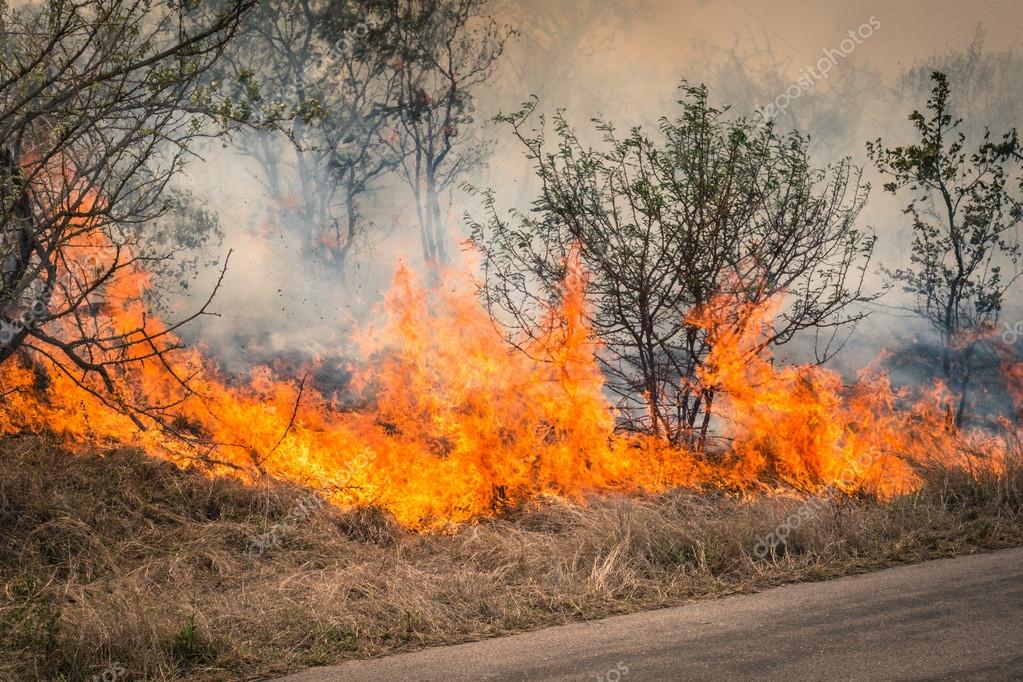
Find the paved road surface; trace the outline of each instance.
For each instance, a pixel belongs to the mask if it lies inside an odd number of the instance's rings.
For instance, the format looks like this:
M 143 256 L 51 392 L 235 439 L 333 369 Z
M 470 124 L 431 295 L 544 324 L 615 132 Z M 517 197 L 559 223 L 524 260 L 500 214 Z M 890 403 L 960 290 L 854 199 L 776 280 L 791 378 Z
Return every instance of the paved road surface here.
M 588 680 L 606 682 L 639 682 L 649 680 L 720 680 L 743 679 L 778 680 L 1023 680 L 1023 553 L 1022 549 L 929 562 L 824 582 L 784 586 L 753 595 L 737 596 L 585 623 L 550 628 L 530 633 L 311 670 L 286 678 L 287 682 L 436 681 Z

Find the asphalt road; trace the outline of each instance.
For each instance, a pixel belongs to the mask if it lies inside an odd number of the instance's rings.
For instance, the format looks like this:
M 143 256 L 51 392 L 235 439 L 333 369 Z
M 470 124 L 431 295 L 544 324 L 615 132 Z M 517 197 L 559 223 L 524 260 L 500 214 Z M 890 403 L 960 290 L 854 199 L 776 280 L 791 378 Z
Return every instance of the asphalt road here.
M 649 680 L 937 680 L 1023 680 L 1023 549 L 918 564 L 824 582 L 795 584 L 753 594 L 693 603 L 685 606 L 551 628 L 524 634 L 305 671 L 285 679 L 289 682 L 540 680 L 585 680 L 605 682 L 637 682 Z

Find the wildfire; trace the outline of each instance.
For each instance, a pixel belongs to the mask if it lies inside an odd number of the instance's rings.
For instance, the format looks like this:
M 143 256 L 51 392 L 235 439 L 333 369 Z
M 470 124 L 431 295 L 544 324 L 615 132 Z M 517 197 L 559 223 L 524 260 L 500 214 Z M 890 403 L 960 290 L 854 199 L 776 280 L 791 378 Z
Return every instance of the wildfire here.
M 830 486 L 849 493 L 863 490 L 886 497 L 912 490 L 919 482 L 912 466 L 941 454 L 958 451 L 958 435 L 945 426 L 947 396 L 940 387 L 908 406 L 908 391 L 894 391 L 886 378 L 867 368 L 861 371 L 857 381 L 847 387 L 839 374 L 817 365 L 796 365 L 775 369 L 764 342 L 781 301 L 774 300 L 765 305 L 741 305 L 738 309 L 722 300 L 709 305 L 693 319 L 711 332 L 712 348 L 700 380 L 724 394 L 720 412 L 725 436 L 732 440 L 726 461 L 736 479 L 747 482 L 774 478 L 811 492 Z
M 111 399 L 94 375 L 65 372 L 43 358 L 0 364 L 0 433 L 51 432 L 73 445 L 132 443 L 181 465 L 202 462 L 212 471 L 256 479 L 264 474 L 315 487 L 337 505 L 380 505 L 409 528 L 433 529 L 474 519 L 548 494 L 579 499 L 593 491 L 659 491 L 678 486 L 723 485 L 742 490 L 782 482 L 809 492 L 832 486 L 850 493 L 861 489 L 890 496 L 918 485 L 914 466 L 969 450 L 986 461 L 998 461 L 1000 445 L 993 439 L 969 438 L 945 427 L 944 395 L 939 388 L 915 402 L 869 371 L 849 387 L 831 370 L 813 366 L 775 368 L 761 347 L 765 329 L 781 302 L 737 308 L 721 299 L 693 317 L 712 332 L 713 350 L 700 380 L 717 391 L 719 431 L 731 444 L 718 458 L 670 447 L 649 437 L 618 432 L 596 359 L 600 348 L 587 323 L 585 272 L 570 262 L 559 305 L 549 310 L 540 337 L 515 339 L 517 350 L 502 337 L 476 298 L 470 277 L 452 271 L 438 287 L 422 287 L 409 269 L 399 268 L 373 325 L 361 330 L 349 396 L 339 400 L 298 379 L 277 377 L 268 367 L 257 367 L 243 380 L 224 378 L 215 363 L 194 348 L 111 368 L 117 391 Z M 150 317 L 139 294 L 148 286 L 147 274 L 134 267 L 107 285 L 107 304 L 96 313 L 96 329 L 124 336 L 145 332 L 173 345 L 175 337 Z M 149 405 L 165 426 L 143 431 L 115 405 Z M 93 261 L 114 256 L 94 243 L 82 248 Z

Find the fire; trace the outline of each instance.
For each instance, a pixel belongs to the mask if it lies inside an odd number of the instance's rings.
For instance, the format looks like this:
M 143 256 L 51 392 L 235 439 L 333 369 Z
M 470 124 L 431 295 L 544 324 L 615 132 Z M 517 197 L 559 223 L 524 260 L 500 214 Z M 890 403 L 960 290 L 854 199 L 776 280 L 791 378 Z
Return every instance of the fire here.
M 173 405 L 172 433 L 156 428 L 141 432 L 131 420 L 102 403 L 102 387 L 93 376 L 69 376 L 42 362 L 32 367 L 7 364 L 0 369 L 4 391 L 13 391 L 2 409 L 2 433 L 52 431 L 73 443 L 130 442 L 183 465 L 201 459 L 215 471 L 253 478 L 265 474 L 315 486 L 340 505 L 380 505 L 409 527 L 433 528 L 468 520 L 544 495 L 580 496 L 594 490 L 657 490 L 698 481 L 702 467 L 694 458 L 665 450 L 643 439 L 618 437 L 595 357 L 598 348 L 585 322 L 584 277 L 578 268 L 570 268 L 561 306 L 550 310 L 545 336 L 521 341 L 522 353 L 506 343 L 476 300 L 469 279 L 450 272 L 439 287 L 426 291 L 407 268 L 400 268 L 378 315 L 379 323 L 363 331 L 352 385 L 355 410 L 298 381 L 275 378 L 269 368 L 259 366 L 243 383 L 222 377 L 215 364 L 196 351 L 174 351 L 162 362 L 152 359 L 116 370 L 119 399 L 126 404 Z M 149 285 L 145 273 L 136 271 L 119 278 L 110 287 L 104 325 L 111 333 L 132 334 L 143 328 L 144 305 L 137 294 Z M 148 321 L 149 336 L 166 332 L 158 323 Z M 36 390 L 37 372 L 45 372 L 45 390 Z M 188 391 L 177 379 L 190 376 Z
M 772 476 L 804 490 L 817 491 L 829 485 L 849 493 L 863 489 L 886 496 L 911 490 L 918 482 L 911 466 L 915 454 L 938 433 L 951 437 L 943 422 L 940 400 L 931 395 L 909 409 L 899 410 L 896 405 L 907 396 L 893 390 L 886 379 L 864 369 L 855 383 L 847 387 L 838 373 L 816 365 L 797 365 L 776 369 L 764 345 L 780 302 L 776 299 L 764 305 L 731 305 L 721 299 L 700 312 L 693 320 L 711 332 L 712 348 L 700 379 L 724 395 L 720 410 L 725 436 L 732 440 L 726 461 L 741 481 L 758 481 Z M 734 324 L 728 324 L 731 316 L 739 318 Z
M 337 505 L 378 505 L 411 529 L 436 529 L 477 518 L 548 495 L 580 499 L 594 491 L 655 492 L 679 486 L 721 485 L 744 491 L 782 483 L 813 493 L 830 486 L 851 493 L 861 490 L 887 496 L 913 489 L 919 482 L 914 468 L 967 450 L 986 461 L 997 461 L 1000 446 L 993 439 L 968 438 L 945 427 L 945 397 L 940 388 L 914 401 L 871 371 L 848 387 L 835 372 L 816 366 L 775 367 L 762 347 L 766 328 L 781 303 L 736 306 L 719 299 L 692 317 L 711 331 L 714 346 L 700 381 L 715 389 L 719 431 L 731 444 L 712 456 L 671 447 L 646 436 L 618 432 L 597 361 L 601 346 L 587 325 L 586 276 L 577 263 L 569 262 L 559 305 L 550 308 L 537 338 L 504 339 L 476 298 L 471 277 L 455 272 L 445 274 L 439 286 L 423 287 L 409 269 L 400 267 L 372 325 L 361 330 L 349 394 L 338 399 L 299 379 L 278 377 L 267 367 L 254 368 L 245 379 L 224 377 L 214 361 L 192 348 L 110 369 L 116 390 L 111 398 L 95 375 L 62 371 L 44 358 L 0 364 L 0 433 L 51 432 L 75 446 L 129 442 L 184 466 L 200 462 L 211 471 L 256 480 L 265 474 L 315 487 Z M 157 337 L 162 348 L 176 345 L 178 339 L 148 314 L 140 294 L 149 284 L 147 273 L 131 267 L 105 287 L 108 304 L 96 313 L 96 328 L 114 334 Z M 149 405 L 138 418 L 151 427 L 143 430 L 114 406 Z M 84 249 L 93 258 L 113 258 L 112 250 L 91 242 Z M 55 335 L 66 321 L 52 321 Z
M 1023 418 L 1023 362 L 1018 361 L 1010 351 L 1008 343 L 1002 346 L 996 346 L 996 351 L 999 356 L 1002 374 L 1005 379 L 1007 391 L 1015 409 L 1017 418 Z

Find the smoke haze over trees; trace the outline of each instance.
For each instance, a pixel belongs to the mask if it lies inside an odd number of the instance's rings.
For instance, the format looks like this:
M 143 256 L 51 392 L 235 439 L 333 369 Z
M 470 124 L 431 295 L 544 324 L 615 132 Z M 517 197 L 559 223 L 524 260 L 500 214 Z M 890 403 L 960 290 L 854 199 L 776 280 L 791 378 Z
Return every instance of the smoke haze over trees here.
M 882 271 L 901 272 L 908 266 L 913 225 L 898 202 L 866 187 L 881 182 L 863 144 L 880 136 L 889 146 L 907 145 L 915 133 L 905 114 L 924 105 L 931 71 L 947 73 L 951 112 L 974 141 L 988 125 L 1011 130 L 1018 101 L 1012 86 L 1022 71 L 1011 34 L 985 16 L 958 26 L 947 50 L 935 52 L 932 40 L 912 40 L 902 7 L 888 15 L 850 5 L 830 28 L 784 2 L 773 17 L 714 2 L 678 4 L 595 1 L 570 8 L 541 3 L 474 0 L 290 0 L 237 6 L 231 16 L 217 3 L 190 3 L 134 22 L 142 31 L 116 41 L 132 15 L 101 20 L 107 4 L 83 5 L 79 29 L 87 37 L 94 23 L 114 38 L 94 41 L 80 65 L 85 73 L 97 63 L 142 59 L 141 70 L 174 63 L 150 78 L 166 78 L 158 107 L 111 87 L 106 112 L 91 129 L 117 130 L 126 111 L 138 122 L 124 143 L 96 138 L 76 152 L 76 130 L 65 144 L 55 112 L 11 125 L 39 136 L 42 124 L 73 157 L 116 150 L 90 181 L 106 186 L 126 179 L 124 213 L 93 209 L 98 233 L 144 260 L 155 278 L 149 301 L 188 318 L 215 288 L 224 316 L 200 320 L 184 333 L 210 341 L 226 361 L 240 363 L 281 352 L 310 356 L 348 350 L 350 328 L 378 299 L 398 257 L 435 272 L 482 256 L 464 244 L 475 226 L 485 265 L 499 252 L 543 283 L 539 290 L 517 279 L 503 292 L 505 308 L 521 311 L 532 299 L 550 300 L 564 259 L 580 241 L 582 261 L 593 270 L 594 301 L 606 302 L 616 280 L 664 300 L 653 308 L 620 300 L 618 322 L 600 329 L 612 354 L 604 368 L 631 421 L 678 441 L 701 437 L 709 394 L 690 393 L 689 382 L 706 351 L 705 338 L 684 320 L 687 311 L 731 286 L 760 300 L 782 290 L 793 294 L 778 336 L 787 358 L 855 365 L 898 342 L 887 334 L 917 333 L 937 363 L 948 344 L 905 314 L 912 301 Z M 57 235 L 50 245 L 10 244 L 4 265 L 9 343 L 6 354 L 44 325 L 17 327 L 15 316 L 34 306 L 52 316 L 46 263 L 59 251 Z M 749 190 L 737 200 L 726 185 L 672 182 L 664 157 L 693 177 L 681 150 L 697 138 L 693 124 L 675 120 L 674 88 L 680 79 L 709 86 L 696 113 L 709 118 L 714 148 L 694 158 L 723 160 L 724 176 Z M 629 234 L 621 206 L 603 203 L 617 193 L 631 209 L 648 217 L 665 206 L 726 206 L 729 217 L 764 201 L 757 219 L 701 224 L 699 239 L 660 226 L 645 237 Z M 534 94 L 533 110 L 557 122 L 563 166 L 493 119 Z M 24 221 L 29 211 L 16 168 L 28 158 L 16 144 L 6 151 L 8 215 Z M 231 17 L 203 50 L 176 52 L 166 41 L 200 35 L 205 23 Z M 637 124 L 674 144 L 630 132 L 605 141 L 610 127 L 583 125 L 593 115 L 628 132 Z M 1009 288 L 999 294 L 1000 321 L 1012 323 L 1023 313 Z M 762 169 L 779 168 L 791 195 L 758 183 Z M 146 30 L 169 46 L 157 62 L 144 62 Z M 35 190 L 58 205 L 80 179 L 57 174 L 68 187 Z M 6 26 L 30 23 L 32 4 L 4 9 Z M 634 271 L 599 252 L 620 237 L 619 259 L 641 258 Z M 826 75 L 807 80 L 808 67 L 842 48 Z M 623 179 L 634 163 L 656 176 L 642 188 Z M 26 61 L 28 37 L 5 45 L 8 62 Z M 769 134 L 757 114 L 785 93 L 788 101 L 774 113 Z M 223 255 L 231 248 L 237 268 L 218 287 Z M 655 232 L 666 260 L 642 260 Z M 495 217 L 511 210 L 527 218 L 514 231 Z M 98 288 L 88 276 L 70 288 L 85 293 L 75 310 Z M 1003 254 L 1019 244 L 1015 226 L 1006 225 Z M 668 48 L 666 26 L 686 15 L 678 34 Z M 1019 264 L 1008 257 L 1001 282 L 1013 282 Z M 594 321 L 616 319 L 612 307 L 597 306 Z M 661 270 L 688 270 L 663 287 Z M 137 149 L 148 144 L 142 157 L 130 160 L 116 149 Z M 795 15 L 807 21 L 801 34 L 789 23 Z M 160 143 L 144 140 L 156 122 Z M 71 50 L 77 37 L 69 34 L 60 50 Z M 466 189 L 494 188 L 492 196 Z

